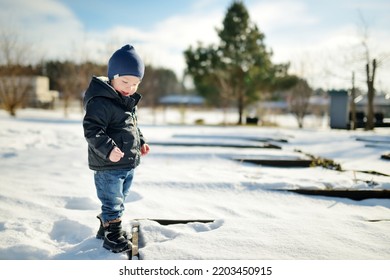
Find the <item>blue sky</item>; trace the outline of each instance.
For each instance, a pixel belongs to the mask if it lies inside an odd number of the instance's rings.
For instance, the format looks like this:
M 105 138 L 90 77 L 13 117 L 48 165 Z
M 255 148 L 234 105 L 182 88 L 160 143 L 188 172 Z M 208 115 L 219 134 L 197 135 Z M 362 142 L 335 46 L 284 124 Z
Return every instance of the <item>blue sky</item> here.
M 218 38 L 214 28 L 220 27 L 231 0 L 168 0 L 162 1 L 152 0 L 134 1 L 128 0 L 96 1 L 66 0 L 0 0 L 0 25 L 2 29 L 19 34 L 22 40 L 33 48 L 31 59 L 66 59 L 81 60 L 90 59 L 105 63 L 112 51 L 127 43 L 133 44 L 147 63 L 172 69 L 180 77 L 185 67 L 183 51 L 191 45 L 195 46 L 199 40 L 205 44 L 218 43 Z M 351 72 L 356 71 L 357 81 L 364 86 L 364 63 L 359 58 L 363 51 L 361 46 L 363 25 L 360 17 L 364 18 L 369 35 L 367 40 L 372 57 L 388 57 L 390 52 L 390 0 L 334 0 L 322 1 L 300 0 L 243 0 L 244 5 L 248 8 L 251 19 L 265 35 L 266 46 L 273 50 L 273 62 L 291 62 L 291 71 L 306 78 L 313 87 L 340 88 L 349 87 Z M 390 59 L 386 59 L 378 72 L 377 87 L 390 92 Z
M 117 25 L 122 25 L 139 26 L 143 28 L 150 29 L 158 22 L 175 14 L 185 13 L 189 12 L 192 6 L 188 4 L 193 1 L 182 1 L 178 0 L 164 1 L 151 0 L 141 1 L 122 0 L 106 1 L 91 1 L 69 0 L 62 0 L 61 2 L 70 8 L 75 13 L 77 17 L 81 19 L 87 28 L 91 30 L 95 30 L 108 29 Z M 112 12 L 106 12 L 111 9 L 112 9 Z

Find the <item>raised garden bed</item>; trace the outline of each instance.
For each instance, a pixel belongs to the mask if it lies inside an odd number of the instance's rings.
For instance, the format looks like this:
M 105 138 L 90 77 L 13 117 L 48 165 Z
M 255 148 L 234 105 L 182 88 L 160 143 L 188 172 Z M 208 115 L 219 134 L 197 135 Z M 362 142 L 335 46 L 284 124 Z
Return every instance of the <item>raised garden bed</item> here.
M 250 158 L 234 158 L 234 160 L 242 162 L 250 163 L 267 166 L 280 167 L 310 167 L 314 161 L 310 159 L 270 159 Z
M 326 196 L 330 197 L 334 197 L 347 198 L 358 201 L 366 199 L 390 199 L 390 190 L 328 190 L 308 189 L 295 189 L 291 190 L 287 190 L 287 191 L 305 195 Z
M 281 149 L 281 147 L 280 146 L 268 143 L 265 143 L 261 145 L 238 144 L 222 143 L 218 143 L 196 142 L 180 142 L 182 141 L 175 142 L 171 141 L 165 142 L 155 141 L 157 142 L 152 142 L 148 143 L 151 145 L 160 146 L 176 146 L 197 147 L 214 147 L 235 148 L 251 148 L 258 149 L 256 148 L 277 149 Z

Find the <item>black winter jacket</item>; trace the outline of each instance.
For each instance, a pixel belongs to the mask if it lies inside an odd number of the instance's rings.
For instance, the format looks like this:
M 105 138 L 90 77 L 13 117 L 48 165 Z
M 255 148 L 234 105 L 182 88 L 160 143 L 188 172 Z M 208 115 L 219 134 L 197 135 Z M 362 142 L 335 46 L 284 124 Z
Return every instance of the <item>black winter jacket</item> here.
M 93 170 L 108 170 L 117 169 L 130 170 L 138 166 L 140 162 L 140 148 L 145 142 L 142 134 L 137 125 L 137 121 L 136 106 L 141 98 L 140 94 L 136 93 L 129 97 L 125 97 L 115 91 L 115 89 L 108 83 L 108 79 L 99 77 L 93 77 L 85 93 L 84 100 L 84 107 L 86 111 L 83 121 L 84 135 L 88 143 L 88 158 L 89 168 Z M 115 146 L 119 147 L 125 155 L 119 162 L 111 162 L 108 158 L 111 151 Z

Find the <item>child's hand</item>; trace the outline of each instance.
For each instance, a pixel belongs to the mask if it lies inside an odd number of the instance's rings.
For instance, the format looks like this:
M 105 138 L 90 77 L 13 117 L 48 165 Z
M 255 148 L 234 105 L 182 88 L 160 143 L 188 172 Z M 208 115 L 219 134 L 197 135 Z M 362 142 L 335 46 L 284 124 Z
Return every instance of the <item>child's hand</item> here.
M 109 156 L 109 160 L 113 162 L 118 162 L 124 155 L 124 153 L 117 147 L 115 147 L 111 152 Z
M 148 144 L 143 144 L 141 147 L 141 155 L 143 156 L 148 154 L 150 150 L 150 148 Z

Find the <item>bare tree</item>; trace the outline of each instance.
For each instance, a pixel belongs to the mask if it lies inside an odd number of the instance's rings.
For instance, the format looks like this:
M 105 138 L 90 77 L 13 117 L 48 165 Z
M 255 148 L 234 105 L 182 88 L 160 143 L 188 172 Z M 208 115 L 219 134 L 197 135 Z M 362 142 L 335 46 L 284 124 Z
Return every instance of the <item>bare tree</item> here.
M 28 99 L 28 95 L 31 89 L 31 84 L 25 76 L 26 74 L 26 68 L 22 66 L 27 62 L 26 56 L 27 54 L 31 55 L 28 45 L 22 43 L 17 33 L 0 30 L 0 105 L 12 116 L 16 116 L 17 109 L 24 106 Z
M 372 59 L 371 54 L 371 49 L 369 45 L 369 37 L 368 26 L 362 15 L 360 13 L 360 18 L 362 26 L 361 29 L 361 44 L 363 48 L 364 53 L 363 58 L 365 61 L 365 69 L 367 89 L 367 119 L 365 129 L 368 130 L 373 130 L 375 126 L 374 119 L 374 99 L 376 90 L 375 87 L 375 82 L 376 72 L 378 68 L 384 63 L 385 59 L 389 57 L 389 55 L 382 54 L 377 56 L 378 57 Z
M 140 86 L 140 92 L 143 96 L 143 106 L 151 107 L 153 114 L 153 122 L 156 123 L 156 113 L 160 98 L 169 94 L 174 94 L 183 93 L 184 89 L 177 79 L 176 74 L 172 70 L 161 68 L 155 68 L 149 65 L 146 65 L 145 76 Z
M 370 63 L 366 63 L 366 79 L 368 91 L 367 94 L 367 120 L 365 128 L 367 130 L 373 130 L 375 126 L 374 119 L 374 103 L 375 89 L 374 85 L 375 77 L 375 73 L 377 68 L 377 64 L 376 59 L 372 59 L 372 67 L 370 67 Z
M 73 100 L 81 100 L 82 94 L 86 89 L 88 84 L 87 74 L 86 64 L 77 64 L 68 62 L 66 63 L 65 72 L 60 76 L 59 83 L 62 90 L 64 105 L 63 103 L 64 109 L 64 113 L 65 117 L 68 117 L 70 105 Z
M 350 128 L 355 131 L 357 123 L 356 112 L 356 107 L 355 100 L 356 96 L 355 79 L 355 72 L 352 72 L 352 86 L 351 91 L 350 110 L 350 117 L 351 115 L 350 124 Z
M 6 71 L 9 76 L 5 76 L 2 68 L 0 76 L 0 99 L 1 107 L 8 112 L 11 116 L 15 117 L 17 110 L 22 107 L 27 103 L 30 91 L 31 91 L 31 86 L 27 77 L 23 76 L 16 75 L 15 72 L 11 73 L 12 72 Z
M 301 79 L 300 79 L 296 85 L 289 91 L 288 102 L 290 111 L 293 113 L 297 120 L 299 128 L 303 128 L 303 122 L 304 118 L 307 113 L 310 99 L 311 94 L 312 95 L 313 91 L 305 80 Z

